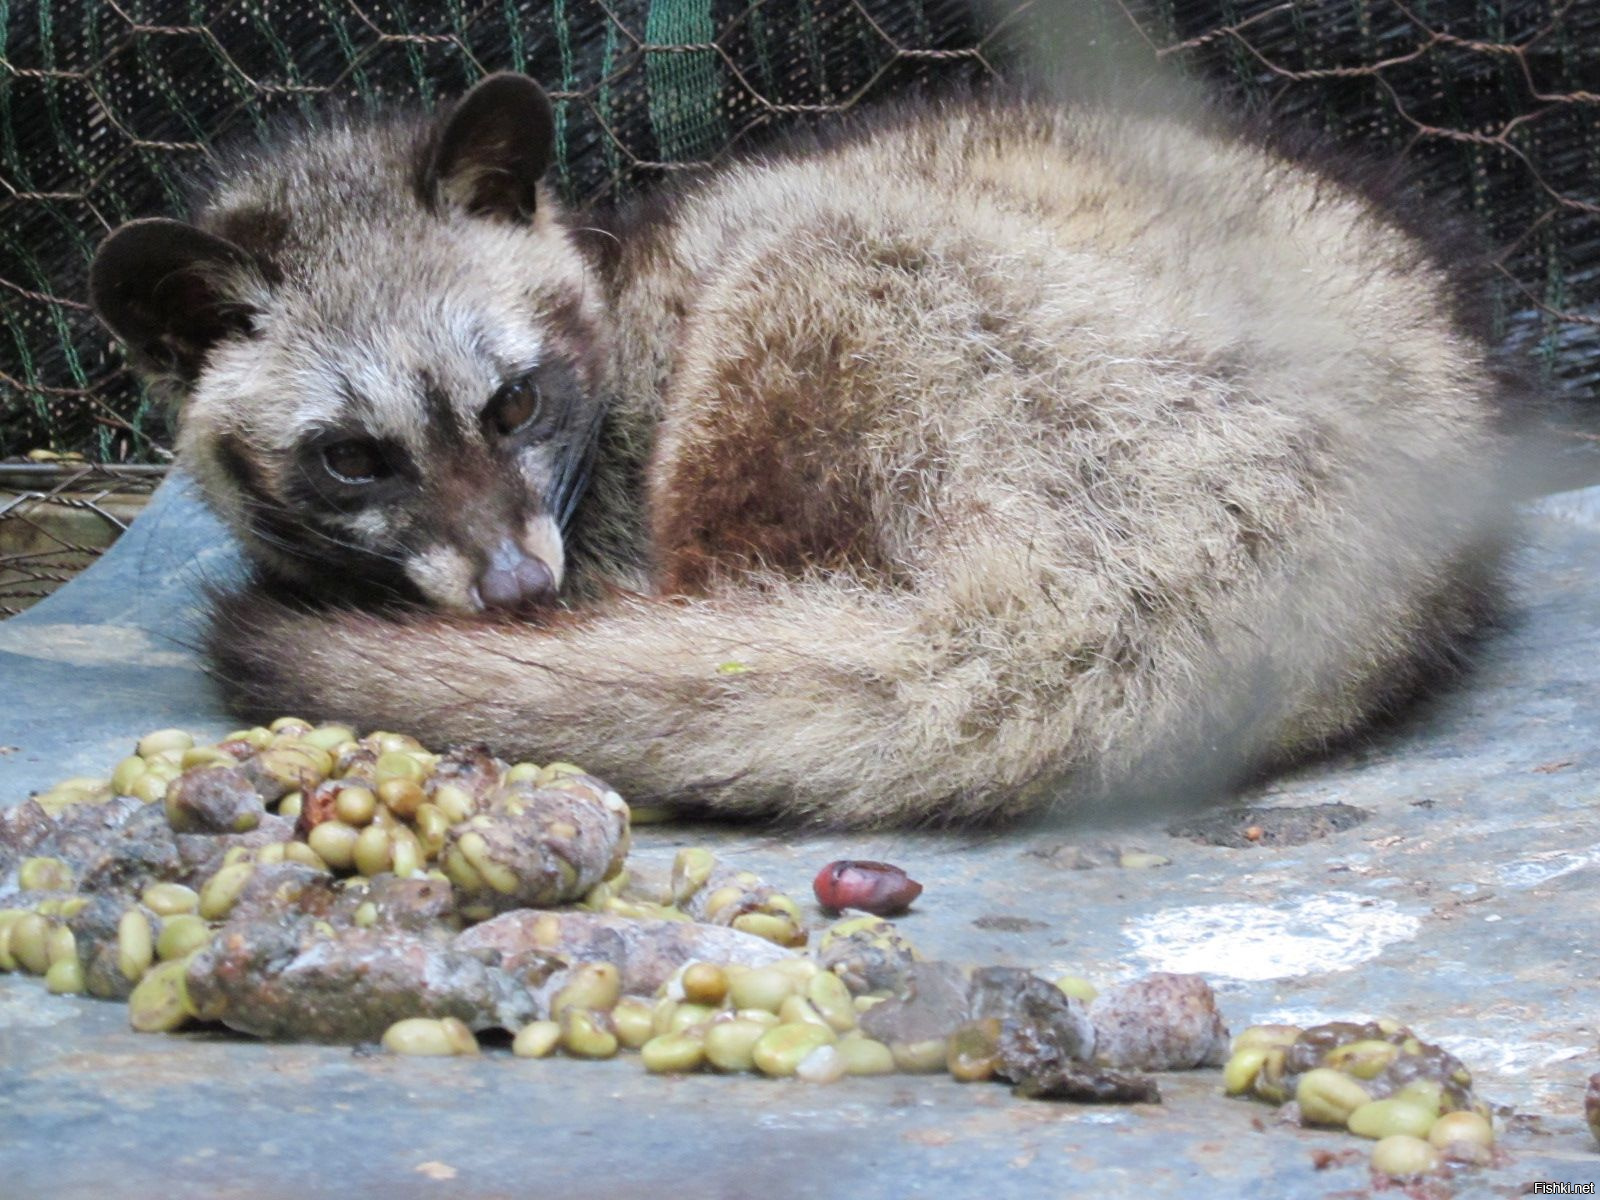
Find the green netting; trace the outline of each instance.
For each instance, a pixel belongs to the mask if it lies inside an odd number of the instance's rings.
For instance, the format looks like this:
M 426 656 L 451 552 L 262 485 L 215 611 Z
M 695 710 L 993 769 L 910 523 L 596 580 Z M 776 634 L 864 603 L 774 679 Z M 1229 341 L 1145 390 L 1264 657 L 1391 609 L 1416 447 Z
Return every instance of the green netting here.
M 1118 70 L 1137 72 L 1180 62 L 1260 107 L 1292 113 L 1350 144 L 1412 157 L 1431 187 L 1464 203 L 1498 252 L 1498 317 L 1513 347 L 1574 392 L 1591 392 L 1600 372 L 1600 4 L 1592 0 L 1078 0 L 1001 0 L 975 7 L 962 0 L 186 0 L 0 0 L 0 458 L 34 448 L 78 450 L 105 461 L 160 459 L 168 431 L 82 303 L 85 267 L 102 233 L 129 216 L 182 212 L 186 183 L 218 141 L 266 136 L 277 123 L 339 101 L 362 109 L 446 100 L 491 69 L 522 69 L 544 80 L 557 98 L 558 185 L 573 202 L 604 201 L 678 165 L 713 160 L 789 121 L 821 121 L 918 81 L 984 78 L 1011 70 L 1005 45 L 1038 41 L 1028 19 L 1067 29 L 1061 40 L 1083 48 L 1124 44 Z

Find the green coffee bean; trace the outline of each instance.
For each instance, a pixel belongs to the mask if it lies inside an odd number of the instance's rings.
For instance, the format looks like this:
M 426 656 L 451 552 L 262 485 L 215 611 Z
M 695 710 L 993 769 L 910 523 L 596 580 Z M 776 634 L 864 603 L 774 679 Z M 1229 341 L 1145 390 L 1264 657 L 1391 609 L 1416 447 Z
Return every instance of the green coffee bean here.
M 738 887 L 729 885 L 720 887 L 707 896 L 704 907 L 706 920 L 716 921 L 724 909 L 741 904 L 744 899 L 744 892 Z
M 73 874 L 69 866 L 59 858 L 49 857 L 33 857 L 22 860 L 18 868 L 18 887 L 26 891 L 68 891 L 74 887 Z
M 21 968 L 35 975 L 43 975 L 50 965 L 47 943 L 50 930 L 49 921 L 35 913 L 26 913 L 10 926 L 9 952 Z
M 755 1020 L 736 1017 L 729 1020 L 717 1020 L 707 1026 L 704 1035 L 704 1051 L 706 1060 L 719 1070 L 733 1072 L 754 1070 L 753 1050 L 756 1044 L 770 1027 Z
M 803 996 L 791 995 L 781 1004 L 777 1015 L 782 1023 L 810 1023 L 826 1029 L 831 1033 L 835 1032 L 830 1024 Z
M 1225 1094 L 1231 1096 L 1241 1095 L 1250 1091 L 1269 1050 L 1263 1046 L 1249 1046 L 1233 1052 L 1224 1068 L 1223 1077 Z
M 0 971 L 15 971 L 19 965 L 11 949 L 11 927 L 29 912 L 24 909 L 0 909 Z
M 692 919 L 687 914 L 676 908 L 651 902 L 626 900 L 620 897 L 614 897 L 604 905 L 603 911 L 609 914 L 628 917 L 635 919 L 650 919 L 669 920 L 682 923 L 691 923 Z
M 1431 1173 L 1439 1169 L 1442 1159 L 1437 1149 L 1417 1136 L 1399 1133 L 1383 1137 L 1373 1148 L 1371 1163 L 1373 1170 L 1392 1177 L 1402 1178 Z
M 1286 1047 L 1280 1044 L 1266 1046 L 1263 1060 L 1252 1085 L 1252 1090 L 1256 1096 L 1271 1103 L 1280 1104 L 1287 1101 L 1288 1095 L 1285 1079 Z
M 357 871 L 369 878 L 390 870 L 393 864 L 393 842 L 388 830 L 378 825 L 368 825 L 359 832 L 352 848 L 352 861 Z
M 637 997 L 625 996 L 619 999 L 610 1012 L 612 1025 L 620 1044 L 629 1049 L 637 1050 L 655 1035 L 653 1024 L 653 1006 L 648 1002 Z
M 518 891 L 519 881 L 515 871 L 490 857 L 488 845 L 480 833 L 473 831 L 462 834 L 456 841 L 455 848 L 471 867 L 473 873 L 491 888 L 503 895 L 510 895 Z M 469 890 L 481 890 L 476 887 Z M 457 857 L 452 855 L 452 861 Z
M 146 805 L 162 802 L 170 784 L 176 777 L 159 772 L 153 766 L 135 779 L 130 786 L 128 793 Z
M 566 1008 L 559 1017 L 562 1047 L 569 1053 L 579 1057 L 600 1059 L 613 1057 L 618 1050 L 618 1039 L 609 1027 L 604 1014 L 577 1008 Z
M 1090 1003 L 1098 996 L 1098 991 L 1090 981 L 1083 977 L 1071 974 L 1062 976 L 1055 980 L 1055 986 L 1066 995 L 1079 1000 L 1086 1004 Z
M 526 762 L 519 762 L 509 767 L 502 778 L 502 782 L 506 784 L 536 781 L 542 768 L 537 764 Z
M 999 1051 L 1000 1021 L 994 1018 L 987 1018 L 965 1024 L 956 1030 L 948 1040 L 945 1067 L 954 1078 L 963 1082 L 982 1082 L 993 1078 L 999 1065 Z
M 839 1034 L 857 1027 L 857 1013 L 848 988 L 838 976 L 830 971 L 820 971 L 806 983 L 806 996 L 814 1010 Z
M 1401 1098 L 1392 1097 L 1373 1101 L 1356 1108 L 1350 1115 L 1346 1124 L 1350 1132 L 1362 1137 L 1380 1139 L 1396 1134 L 1407 1134 L 1417 1138 L 1426 1138 L 1436 1118 L 1436 1114 L 1421 1104 Z
M 473 1032 L 460 1018 L 446 1017 L 440 1019 L 440 1023 L 459 1055 L 477 1055 L 480 1051 L 479 1045 Z
M 47 791 L 34 797 L 37 803 L 52 816 L 58 815 L 62 809 L 76 805 L 99 805 L 110 799 L 113 791 L 110 780 L 91 777 L 74 777 L 58 783 Z
M 366 826 L 372 821 L 377 809 L 378 799 L 375 793 L 369 788 L 358 786 L 351 786 L 339 790 L 335 797 L 334 812 L 338 819 L 351 826 Z
M 522 1027 L 515 1036 L 512 1043 L 512 1053 L 520 1057 L 543 1058 L 551 1054 L 559 1043 L 561 1038 L 561 1027 L 557 1022 L 548 1020 L 533 1021 Z
M 434 803 L 426 802 L 419 805 L 414 818 L 416 835 L 427 857 L 436 857 L 444 845 L 450 822 L 441 809 Z
M 1495 1139 L 1492 1124 L 1478 1112 L 1458 1111 L 1445 1114 L 1437 1119 L 1428 1134 L 1428 1142 L 1436 1148 L 1449 1153 L 1450 1147 L 1458 1143 L 1465 1143 L 1486 1149 L 1492 1147 Z
M 81 963 L 75 958 L 61 960 L 51 963 L 45 974 L 45 983 L 48 991 L 55 994 L 82 994 L 85 990 L 84 970 Z
M 163 961 L 170 961 L 184 958 L 194 951 L 208 944 L 212 936 L 212 930 L 203 918 L 191 913 L 183 913 L 168 918 L 164 923 L 155 943 L 156 956 Z
M 78 961 L 76 939 L 72 930 L 64 925 L 53 925 L 46 936 L 46 953 L 49 966 L 61 961 Z
M 1155 853 L 1139 851 L 1128 851 L 1119 854 L 1118 865 L 1125 869 L 1147 869 L 1170 865 L 1171 859 Z
M 541 786 L 546 786 L 565 777 L 587 774 L 582 767 L 568 762 L 554 761 L 544 766 L 539 772 L 536 782 Z
M 609 1010 L 618 1002 L 621 990 L 620 970 L 613 962 L 583 962 L 572 967 L 567 980 L 550 1001 L 550 1018 L 559 1020 L 563 1012 L 569 1008 L 587 1009 L 601 1011 Z
M 735 930 L 757 936 L 783 947 L 803 946 L 808 938 L 805 931 L 791 916 L 756 912 L 746 912 L 734 918 L 731 924 Z
M 1299 1026 L 1278 1024 L 1276 1025 L 1260 1025 L 1247 1028 L 1235 1037 L 1232 1043 L 1232 1050 L 1237 1051 L 1248 1047 L 1261 1046 L 1266 1048 L 1277 1047 L 1286 1047 L 1294 1043 L 1303 1031 Z
M 782 1024 L 763 1033 L 752 1048 L 751 1057 L 757 1069 L 769 1076 L 789 1076 L 795 1073 L 801 1061 L 819 1046 L 831 1044 L 835 1039 L 832 1031 L 823 1026 L 808 1024 Z
M 453 784 L 442 784 L 432 789 L 431 802 L 444 816 L 448 825 L 459 823 L 466 820 L 474 813 L 476 806 L 472 794 L 460 786 Z
M 763 902 L 767 910 L 789 917 L 796 926 L 803 924 L 803 919 L 801 911 L 798 905 L 790 896 L 780 893 L 770 893 Z
M 1341 1127 L 1345 1125 L 1354 1111 L 1372 1100 L 1370 1093 L 1352 1078 L 1337 1070 L 1327 1067 L 1320 1067 L 1307 1072 L 1298 1079 L 1295 1096 L 1300 1107 L 1302 1119 L 1305 1123 Z
M 1360 1079 L 1371 1079 L 1377 1076 L 1399 1056 L 1399 1048 L 1393 1044 L 1382 1040 L 1366 1039 L 1347 1043 L 1329 1050 L 1323 1057 L 1324 1065 Z
M 848 1073 L 846 1061 L 838 1054 L 836 1045 L 826 1044 L 812 1050 L 800 1060 L 795 1072 L 796 1077 L 806 1082 L 816 1084 L 831 1084 L 843 1078 Z
M 63 809 L 83 802 L 87 799 L 84 793 L 77 791 L 65 791 L 56 787 L 46 792 L 37 794 L 31 798 L 52 818 L 59 815 Z
M 247 862 L 239 862 L 220 869 L 201 889 L 199 905 L 199 915 L 209 921 L 218 921 L 224 919 L 232 909 L 255 870 L 254 864 Z
M 238 766 L 238 762 L 232 755 L 216 747 L 196 747 L 183 751 L 179 764 L 184 771 L 197 767 L 214 765 L 228 767 Z
M 946 1070 L 948 1062 L 948 1045 L 945 1037 L 915 1042 L 890 1042 L 889 1048 L 898 1069 L 906 1073 L 934 1073 Z
M 420 783 L 428 773 L 421 763 L 410 754 L 403 751 L 396 750 L 380 753 L 374 764 L 374 778 L 379 786 L 390 780 L 402 780 L 414 783 Z
M 111 777 L 112 789 L 119 795 L 130 795 L 133 784 L 148 771 L 148 765 L 145 759 L 136 754 L 122 759 L 113 770 Z
M 293 840 L 282 843 L 284 860 L 308 866 L 326 873 L 329 869 L 328 864 L 305 843 Z
M 646 1070 L 655 1073 L 684 1073 L 699 1069 L 706 1057 L 705 1048 L 700 1038 L 686 1032 L 677 1032 L 654 1037 L 644 1043 L 640 1050 L 640 1055 Z
M 795 983 L 787 973 L 771 965 L 750 970 L 729 981 L 728 998 L 735 1008 L 757 1008 L 776 1013 L 786 999 L 795 992 Z
M 335 753 L 344 746 L 356 740 L 354 731 L 342 725 L 331 724 L 317 727 L 301 734 L 301 741 L 330 753 Z
M 159 916 L 164 917 L 196 912 L 199 905 L 199 894 L 192 889 L 177 883 L 164 882 L 152 884 L 145 888 L 140 896 L 140 903 Z
M 652 1008 L 652 1027 L 654 1036 L 659 1036 L 671 1031 L 673 1017 L 676 1011 L 679 1002 L 668 996 L 664 996 L 655 1002 Z
M 894 1057 L 889 1047 L 884 1043 L 859 1035 L 850 1035 L 841 1039 L 836 1048 L 845 1065 L 846 1074 L 864 1076 L 891 1074 L 896 1068 Z
M 729 982 L 725 969 L 715 964 L 700 962 L 687 964 L 679 977 L 685 999 L 693 1003 L 716 1006 L 727 997 Z
M 390 778 L 377 784 L 376 797 L 388 811 L 401 818 L 412 819 L 425 800 L 425 793 L 419 784 L 413 780 Z
M 334 870 L 350 870 L 354 865 L 354 852 L 356 842 L 361 832 L 343 822 L 330 820 L 319 823 L 310 830 L 306 840 L 311 849 Z
M 318 747 L 294 740 L 280 741 L 258 754 L 254 761 L 256 770 L 275 781 L 287 790 L 306 790 L 328 778 L 333 770 L 333 756 Z
M 395 875 L 403 879 L 410 878 L 421 868 L 424 861 L 423 851 L 416 837 L 409 828 L 401 824 L 391 831 L 392 858 L 391 869 Z
M 129 909 L 120 918 L 118 926 L 118 969 L 125 978 L 136 984 L 153 963 L 155 954 L 151 926 L 144 914 L 137 909 Z
M 671 873 L 671 896 L 675 904 L 682 905 L 702 888 L 716 868 L 717 860 L 715 854 L 705 848 L 690 847 L 679 850 L 675 856 Z
M 163 729 L 148 733 L 138 740 L 136 749 L 139 756 L 147 759 L 163 753 L 176 750 L 180 752 L 192 748 L 195 744 L 193 737 L 185 731 L 177 729 Z
M 304 805 L 303 792 L 296 790 L 284 795 L 278 802 L 275 810 L 278 815 L 288 820 L 298 820 L 302 813 Z
M 428 1018 L 407 1018 L 391 1024 L 382 1036 L 382 1046 L 391 1053 L 412 1056 L 453 1056 L 478 1053 L 477 1040 L 462 1022 L 455 1018 L 434 1019 Z
M 147 972 L 130 995 L 128 1003 L 130 1025 L 137 1032 L 164 1032 L 179 1028 L 190 1019 L 191 1014 L 185 1003 L 182 982 L 188 966 L 186 959 L 161 963 Z
M 1445 1099 L 1443 1085 L 1436 1079 L 1419 1078 L 1412 1080 L 1395 1091 L 1393 1098 L 1406 1100 L 1426 1109 L 1436 1117 L 1443 1111 Z
M 685 1002 L 677 1005 L 673 1011 L 665 1032 L 671 1033 L 684 1031 L 696 1026 L 705 1024 L 716 1018 L 718 1010 L 708 1006 Z

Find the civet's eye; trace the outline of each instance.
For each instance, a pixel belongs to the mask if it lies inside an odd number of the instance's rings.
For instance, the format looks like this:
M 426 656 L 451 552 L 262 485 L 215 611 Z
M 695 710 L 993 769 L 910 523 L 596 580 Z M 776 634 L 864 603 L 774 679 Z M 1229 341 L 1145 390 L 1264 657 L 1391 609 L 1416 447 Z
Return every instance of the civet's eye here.
M 368 441 L 352 439 L 331 444 L 323 449 L 323 462 L 329 473 L 342 483 L 351 484 L 366 484 L 390 474 L 388 464 L 376 445 Z
M 503 385 L 492 397 L 484 413 L 484 418 L 489 428 L 499 436 L 505 437 L 524 429 L 536 419 L 541 409 L 541 397 L 538 387 L 530 377 L 524 376 Z

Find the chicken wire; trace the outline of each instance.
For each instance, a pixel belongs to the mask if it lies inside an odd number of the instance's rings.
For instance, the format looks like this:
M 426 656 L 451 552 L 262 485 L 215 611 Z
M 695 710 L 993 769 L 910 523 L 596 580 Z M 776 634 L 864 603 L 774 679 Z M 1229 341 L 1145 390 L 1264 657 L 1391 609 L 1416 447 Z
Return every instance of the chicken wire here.
M 1600 4 L 1590 0 L 1044 0 L 545 0 L 0 0 L 0 458 L 43 447 L 106 461 L 163 461 L 171 432 L 84 304 L 86 264 L 103 233 L 132 216 L 183 212 L 187 187 L 217 143 L 268 137 L 276 124 L 341 102 L 359 110 L 446 101 L 492 69 L 526 70 L 552 88 L 558 123 L 557 186 L 572 203 L 604 202 L 672 169 L 717 160 L 785 122 L 822 120 L 912 84 L 1002 76 L 1014 70 L 1010 47 L 1048 24 L 1079 46 L 1133 45 L 1118 69 L 1137 71 L 1174 63 L 1211 78 L 1249 105 L 1289 114 L 1352 146 L 1409 157 L 1426 186 L 1467 210 L 1494 251 L 1499 329 L 1543 376 L 1584 397 L 1600 375 Z
M 121 535 L 165 472 L 158 466 L 68 463 L 64 464 L 0 464 L 0 617 L 15 615 L 72 578 Z

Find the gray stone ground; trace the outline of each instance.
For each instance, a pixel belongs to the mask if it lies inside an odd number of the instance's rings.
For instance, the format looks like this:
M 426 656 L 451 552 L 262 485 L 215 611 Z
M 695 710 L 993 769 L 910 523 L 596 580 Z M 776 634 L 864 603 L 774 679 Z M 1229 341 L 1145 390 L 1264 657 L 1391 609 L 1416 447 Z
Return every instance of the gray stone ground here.
M 1223 849 L 1168 836 L 1169 814 L 1138 814 L 1116 827 L 1064 823 L 992 836 L 796 837 L 725 828 L 653 827 L 639 831 L 643 854 L 704 843 L 802 897 L 816 868 L 834 857 L 884 857 L 907 867 L 928 889 L 904 928 L 929 955 L 1109 978 L 1156 969 L 1201 972 L 1215 984 L 1230 1025 L 1392 1015 L 1453 1050 L 1474 1070 L 1479 1091 L 1504 1107 L 1505 1164 L 1434 1185 L 1425 1195 L 1516 1196 L 1537 1181 L 1600 1181 L 1600 1157 L 1580 1118 L 1583 1080 L 1599 1068 L 1600 732 L 1593 681 L 1600 623 L 1600 488 L 1548 499 L 1531 517 L 1515 616 L 1467 684 L 1430 703 L 1402 727 L 1252 794 L 1251 802 L 1301 806 L 1341 800 L 1373 811 L 1364 825 L 1294 848 Z M 1015 1100 L 1001 1087 L 904 1076 L 819 1087 L 749 1078 L 647 1078 L 635 1061 L 400 1060 L 334 1048 L 266 1045 L 218 1034 L 148 1037 L 128 1032 L 120 1005 L 48 996 L 36 979 L 0 977 L 0 1197 L 646 1197 L 874 1200 L 910 1196 L 1356 1197 L 1370 1191 L 1364 1144 L 1347 1136 L 1274 1125 L 1267 1107 L 1222 1098 L 1216 1072 L 1164 1076 L 1162 1106 L 1095 1108 Z M 183 489 L 170 485 L 127 537 L 87 575 L 29 613 L 0 625 L 0 804 L 69 774 L 104 772 L 143 730 L 174 724 L 212 735 L 228 727 L 192 657 L 196 589 L 234 569 L 224 538 Z M 1162 868 L 1068 870 L 1069 845 L 1154 850 L 1172 861 Z M 1350 1152 L 1318 1170 L 1316 1151 Z

